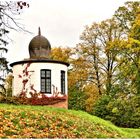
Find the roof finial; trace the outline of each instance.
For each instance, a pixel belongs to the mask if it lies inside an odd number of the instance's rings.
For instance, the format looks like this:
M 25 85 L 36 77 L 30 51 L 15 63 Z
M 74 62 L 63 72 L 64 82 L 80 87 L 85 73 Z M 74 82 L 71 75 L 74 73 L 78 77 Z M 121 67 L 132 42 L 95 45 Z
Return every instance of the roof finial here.
M 38 31 L 38 35 L 41 36 L 41 30 L 39 26 Z

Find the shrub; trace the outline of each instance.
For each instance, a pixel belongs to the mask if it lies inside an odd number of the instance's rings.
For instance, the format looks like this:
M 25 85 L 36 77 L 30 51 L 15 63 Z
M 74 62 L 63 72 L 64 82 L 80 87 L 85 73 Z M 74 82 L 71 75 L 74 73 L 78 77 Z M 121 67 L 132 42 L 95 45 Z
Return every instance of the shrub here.
M 31 94 L 31 97 L 29 98 L 26 97 L 26 93 L 21 93 L 20 96 L 16 97 L 15 96 L 11 97 L 0 96 L 0 103 L 5 103 L 19 105 L 19 104 L 30 105 L 51 105 L 61 102 L 63 102 L 67 100 L 67 96 L 65 95 L 61 97 L 57 96 L 55 96 L 49 97 L 43 94 L 39 93 Z
M 26 93 L 22 92 L 18 98 L 18 100 L 21 104 L 25 104 L 28 105 L 26 104 L 31 105 L 52 105 L 57 103 L 66 101 L 67 100 L 67 96 L 65 95 L 61 97 L 57 96 L 55 96 L 49 97 L 41 93 L 37 93 L 31 94 L 33 93 L 29 94 L 32 96 L 29 98 L 26 97 Z
M 110 115 L 106 116 L 106 119 L 108 119 L 112 121 L 115 125 L 122 127 L 139 128 L 140 126 L 140 96 L 136 96 L 129 98 L 112 100 L 108 105 L 107 107 L 110 112 Z
M 98 101 L 94 107 L 94 109 L 93 114 L 97 116 L 110 121 L 116 125 L 120 127 L 138 128 L 140 128 L 140 96 L 135 96 L 127 98 L 128 97 L 123 98 L 119 98 L 115 99 L 114 97 L 114 99 L 108 96 L 104 96 L 102 97 L 101 97 L 99 101 Z
M 19 99 L 18 101 L 18 97 L 7 97 L 0 95 L 0 103 L 14 104 L 16 105 L 20 104 Z
M 91 113 L 92 113 L 92 112 L 94 108 L 94 106 L 96 102 L 100 97 L 99 91 L 97 87 L 98 86 L 96 86 L 92 83 L 90 83 L 84 86 L 84 91 L 86 95 L 85 106 L 86 104 L 86 112 Z
M 8 97 L 12 97 L 12 85 L 13 77 L 11 73 L 7 75 L 5 82 L 5 86 L 4 86 L 6 90 L 6 95 L 4 96 Z
M 69 109 L 78 110 L 85 110 L 86 108 L 85 103 L 86 97 L 85 93 L 76 89 L 72 89 L 74 90 L 69 90 L 68 106 Z
M 2 95 L 0 95 L 0 103 L 4 103 L 3 102 L 5 99 L 6 98 Z
M 57 103 L 66 101 L 67 97 L 66 95 L 65 95 L 61 97 L 57 96 L 48 97 L 45 95 L 43 93 L 41 98 L 37 96 L 39 95 L 35 94 L 33 94 L 35 95 L 30 98 L 27 98 L 28 102 L 28 104 L 33 105 L 52 105 Z
M 110 113 L 107 108 L 107 106 L 109 103 L 111 99 L 111 97 L 106 95 L 103 95 L 96 103 L 94 106 L 93 112 L 90 114 L 92 114 L 105 119 L 106 116 Z

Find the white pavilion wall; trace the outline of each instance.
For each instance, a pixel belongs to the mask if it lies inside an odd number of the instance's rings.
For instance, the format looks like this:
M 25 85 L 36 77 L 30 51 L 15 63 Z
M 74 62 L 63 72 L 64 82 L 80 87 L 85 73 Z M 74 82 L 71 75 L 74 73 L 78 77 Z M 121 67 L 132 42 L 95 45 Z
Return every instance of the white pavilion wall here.
M 13 66 L 13 96 L 18 96 L 22 91 L 26 91 L 28 97 L 30 97 L 30 96 L 29 92 L 33 92 L 33 89 L 32 91 L 31 87 L 36 90 L 37 93 L 39 93 L 41 89 L 40 79 L 40 70 L 43 69 L 50 69 L 51 71 L 51 85 L 54 85 L 58 90 L 58 92 L 61 92 L 61 70 L 65 71 L 65 93 L 66 95 L 68 91 L 67 90 L 67 66 L 63 64 L 59 63 L 52 63 L 46 62 L 37 63 L 33 62 L 31 63 L 17 64 Z M 53 90 L 53 86 L 51 88 L 51 94 L 45 94 L 48 96 L 52 96 Z M 26 81 L 27 79 L 28 81 L 24 87 L 24 82 L 22 81 Z

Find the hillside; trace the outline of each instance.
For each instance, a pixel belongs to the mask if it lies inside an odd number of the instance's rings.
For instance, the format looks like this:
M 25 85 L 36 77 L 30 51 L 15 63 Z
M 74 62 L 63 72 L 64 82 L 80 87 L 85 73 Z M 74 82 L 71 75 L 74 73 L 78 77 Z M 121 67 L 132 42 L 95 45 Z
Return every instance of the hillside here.
M 0 138 L 140 138 L 140 129 L 122 129 L 115 126 L 109 122 L 94 116 L 92 116 L 84 112 L 80 111 L 67 110 L 63 109 L 51 108 L 44 106 L 16 106 L 12 105 L 0 104 Z

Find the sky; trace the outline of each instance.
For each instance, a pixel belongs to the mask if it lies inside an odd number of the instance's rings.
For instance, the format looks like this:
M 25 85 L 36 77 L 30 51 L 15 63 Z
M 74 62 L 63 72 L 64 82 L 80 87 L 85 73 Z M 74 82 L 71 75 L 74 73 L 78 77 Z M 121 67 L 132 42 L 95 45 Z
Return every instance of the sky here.
M 111 18 L 114 13 L 118 8 L 118 7 L 123 5 L 126 0 L 30 0 L 26 0 L 30 5 L 30 7 L 23 10 L 22 14 L 19 15 L 20 21 L 17 21 L 23 24 L 28 31 L 32 32 L 32 34 L 31 34 L 23 32 L 19 32 L 11 31 L 9 35 L 12 40 L 14 40 L 9 43 L 8 48 L 9 50 L 6 56 L 7 56 L 9 63 L 22 60 L 26 58 L 29 58 L 28 47 L 29 43 L 34 36 L 38 35 L 38 27 L 42 28 L 41 29 L 41 34 L 46 37 L 49 41 L 52 47 L 57 47 L 61 46 L 66 47 L 74 47 L 80 42 L 79 38 L 84 29 L 85 25 L 90 25 L 94 22 L 99 22 L 106 19 Z

